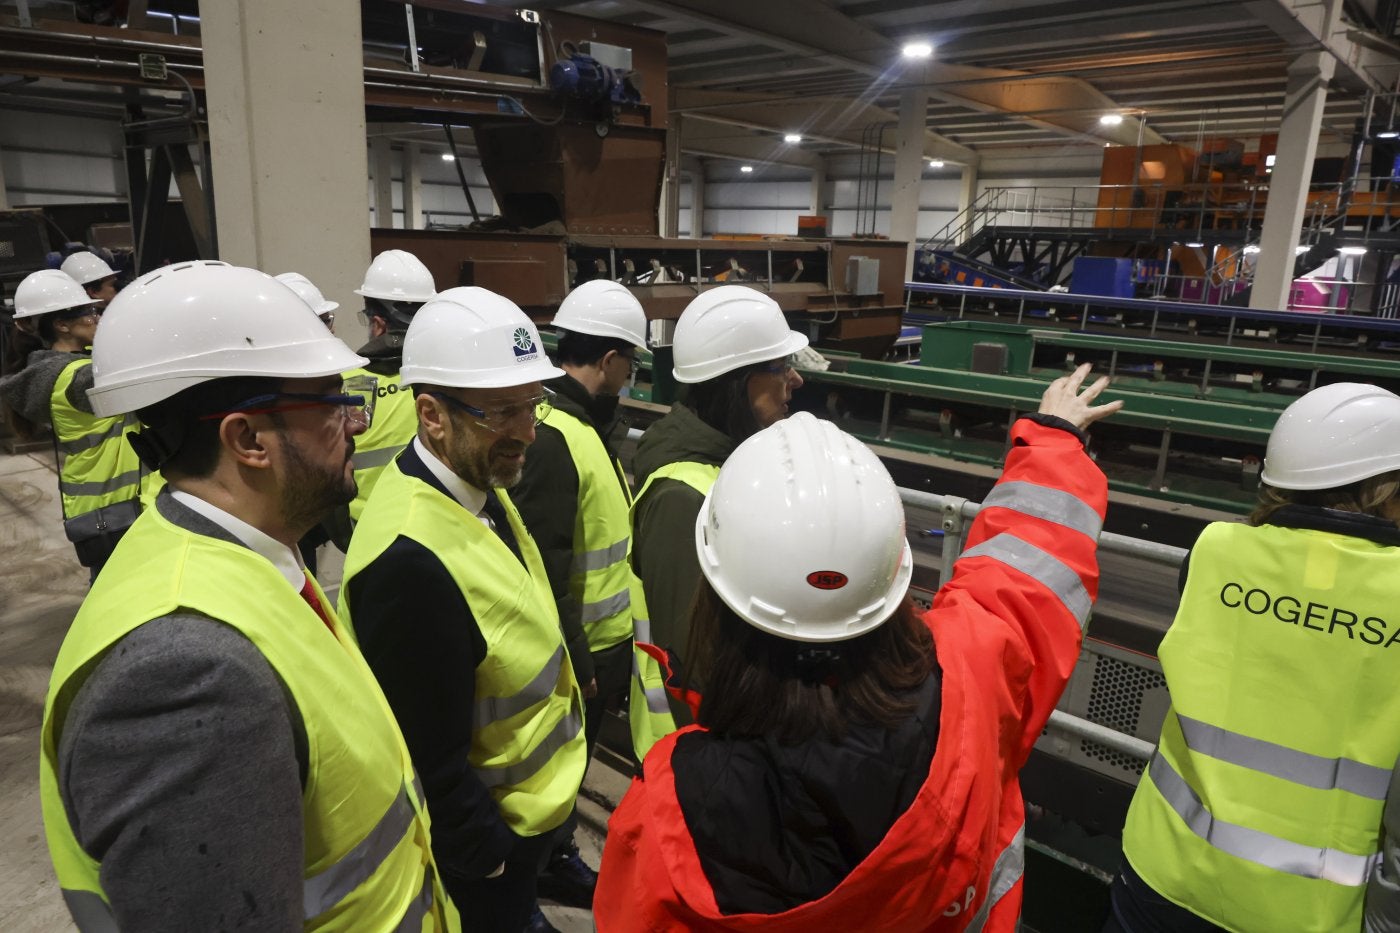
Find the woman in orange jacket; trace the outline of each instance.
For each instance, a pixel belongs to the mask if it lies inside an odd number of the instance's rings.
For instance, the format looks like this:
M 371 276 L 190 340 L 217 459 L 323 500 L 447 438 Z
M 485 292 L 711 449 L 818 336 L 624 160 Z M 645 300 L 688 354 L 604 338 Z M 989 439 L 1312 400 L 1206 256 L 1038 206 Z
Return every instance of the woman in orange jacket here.
M 695 685 L 696 724 L 659 741 L 612 818 L 593 909 L 601 933 L 636 930 L 1014 930 L 1020 911 L 1024 815 L 1017 774 L 1073 670 L 1097 581 L 1096 546 L 1106 500 L 1105 477 L 1083 452 L 1083 429 L 1122 404 L 1092 405 L 1108 380 L 1080 391 L 1088 366 L 1047 388 L 1038 413 L 1017 421 L 1003 477 L 984 502 L 953 573 L 926 614 L 917 615 L 907 594 L 912 564 L 898 491 L 873 452 L 830 424 L 802 413 L 755 434 L 728 459 L 696 522 L 696 545 L 705 582 L 693 611 L 686 683 Z

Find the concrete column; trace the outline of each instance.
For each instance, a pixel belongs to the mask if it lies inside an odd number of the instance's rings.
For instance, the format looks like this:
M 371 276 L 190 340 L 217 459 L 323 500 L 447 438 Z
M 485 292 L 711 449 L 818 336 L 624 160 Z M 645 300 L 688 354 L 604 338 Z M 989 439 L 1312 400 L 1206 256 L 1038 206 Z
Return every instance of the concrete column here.
M 704 234 L 705 193 L 706 178 L 705 173 L 705 164 L 703 159 L 695 159 L 690 169 L 691 187 L 691 224 L 690 237 L 695 238 L 701 238 Z
M 1287 307 L 1293 274 L 1296 246 L 1299 239 L 1311 174 L 1329 81 L 1335 68 L 1335 61 L 1327 52 L 1305 52 L 1291 63 L 1275 164 L 1271 176 L 1255 275 L 1250 298 L 1250 308 L 1264 310 L 1281 310 Z
M 405 143 L 402 155 L 402 201 L 404 212 L 403 228 L 408 229 L 422 229 L 424 225 L 422 210 L 422 190 L 421 151 L 418 143 Z
M 912 277 L 914 251 L 917 241 L 917 226 L 924 161 L 923 150 L 926 131 L 928 92 L 920 87 L 901 92 L 893 188 L 891 192 L 891 212 L 890 239 L 909 243 L 903 273 L 905 282 Z
M 967 241 L 971 237 L 974 227 L 974 219 L 970 213 L 966 213 L 976 199 L 978 182 L 978 162 L 971 162 L 962 166 L 960 177 L 960 182 L 958 204 L 958 212 L 965 218 L 961 230 L 957 232 L 958 245 Z
M 674 237 L 678 236 L 679 220 L 679 206 L 682 117 L 673 113 L 666 137 L 666 149 L 659 212 L 659 228 L 661 237 Z
M 387 136 L 376 136 L 371 141 L 371 153 L 374 189 L 373 202 L 375 214 L 374 226 L 382 228 L 394 228 L 393 215 L 393 155 L 391 141 Z
M 218 195 L 217 226 L 221 259 L 275 273 L 292 270 L 305 274 L 345 310 L 362 306 L 353 292 L 370 260 L 368 185 L 360 8 L 356 0 L 222 0 L 202 5 L 202 28 L 213 171 Z M 354 313 L 337 316 L 337 333 L 352 346 L 360 346 L 367 334 Z

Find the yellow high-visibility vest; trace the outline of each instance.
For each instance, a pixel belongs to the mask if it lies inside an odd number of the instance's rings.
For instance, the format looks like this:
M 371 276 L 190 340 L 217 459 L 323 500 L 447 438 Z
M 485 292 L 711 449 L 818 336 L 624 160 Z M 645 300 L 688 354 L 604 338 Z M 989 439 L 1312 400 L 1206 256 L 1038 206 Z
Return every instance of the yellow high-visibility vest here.
M 1239 931 L 1331 931 L 1360 929 L 1365 882 L 1377 860 L 1383 803 L 1400 747 L 1400 614 L 1394 596 L 1400 549 L 1345 535 L 1294 528 L 1217 523 L 1208 526 L 1196 544 L 1178 613 L 1158 651 L 1173 702 L 1156 752 L 1133 798 L 1123 836 L 1124 853 L 1136 871 L 1159 893 L 1223 928 Z
M 385 375 L 361 368 L 343 374 L 346 378 L 367 376 L 377 380 L 376 397 L 370 427 L 355 438 L 355 451 L 352 457 L 354 476 L 358 488 L 356 496 L 349 506 L 351 519 L 357 522 L 382 471 L 417 435 L 417 418 L 411 386 L 403 385 L 399 374 Z
M 563 638 L 557 611 L 538 550 L 508 496 L 502 490 L 487 490 L 501 500 L 525 563 L 518 559 L 498 536 L 452 498 L 420 480 L 406 475 L 392 462 L 379 477 L 374 498 L 362 514 L 346 557 L 340 604 L 341 617 L 353 627 L 354 607 L 349 599 L 350 581 L 402 535 L 432 551 L 460 588 L 487 645 L 487 655 L 476 668 L 474 709 L 457 711 L 474 722 L 469 761 L 475 773 L 490 792 L 508 826 L 520 836 L 537 835 L 559 826 L 570 814 L 587 765 L 582 699 Z
M 83 929 L 116 929 L 100 879 L 100 864 L 81 848 L 66 815 L 59 779 L 57 750 L 68 707 L 98 658 L 139 625 L 175 613 L 200 613 L 237 629 L 257 647 L 290 693 L 306 732 L 309 759 L 303 799 L 305 930 L 457 930 L 457 918 L 441 888 L 431 852 L 428 818 L 405 745 L 384 696 L 349 634 L 337 621 L 335 635 L 272 564 L 246 547 L 181 529 L 153 510 L 143 513 L 121 541 L 72 624 L 58 656 L 45 705 L 42 733 L 41 798 L 49 848 L 64 896 Z

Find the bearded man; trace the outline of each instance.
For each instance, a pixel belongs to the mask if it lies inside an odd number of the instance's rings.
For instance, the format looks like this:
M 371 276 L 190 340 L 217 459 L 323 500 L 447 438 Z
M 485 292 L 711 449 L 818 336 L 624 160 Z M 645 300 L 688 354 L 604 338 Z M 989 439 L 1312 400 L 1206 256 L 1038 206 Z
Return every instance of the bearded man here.
M 535 326 L 513 302 L 483 288 L 467 287 L 445 290 L 418 310 L 404 337 L 402 380 L 414 390 L 418 435 L 381 474 L 356 527 L 348 550 L 340 606 L 399 721 L 423 783 L 445 886 L 471 929 L 520 933 L 533 920 L 538 872 L 573 805 L 586 764 L 582 703 L 540 553 L 505 490 L 519 481 L 536 425 L 549 406 L 543 381 L 563 375 L 547 359 Z

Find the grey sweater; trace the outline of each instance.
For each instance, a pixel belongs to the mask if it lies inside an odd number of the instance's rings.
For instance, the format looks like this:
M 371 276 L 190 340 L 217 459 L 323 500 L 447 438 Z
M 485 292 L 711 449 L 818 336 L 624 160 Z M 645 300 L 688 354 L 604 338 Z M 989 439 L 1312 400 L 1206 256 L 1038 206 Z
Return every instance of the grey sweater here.
M 81 847 L 101 864 L 101 882 L 120 930 L 152 931 L 227 930 L 289 931 L 302 929 L 303 830 L 301 800 L 308 759 L 305 730 L 293 701 L 273 669 L 249 640 L 227 624 L 200 615 L 176 614 L 149 621 L 116 643 L 96 665 L 75 696 L 58 735 L 59 789 Z M 163 492 L 155 505 L 163 517 L 191 531 L 238 543 L 225 531 Z
M 25 368 L 0 380 L 0 396 L 16 411 L 35 424 L 46 424 L 50 422 L 50 405 L 53 388 L 64 369 L 74 361 L 87 358 L 87 354 L 41 349 L 30 353 Z M 91 413 L 92 408 L 86 392 L 93 382 L 92 367 L 83 367 L 70 384 L 65 394 L 68 402 L 80 411 Z

